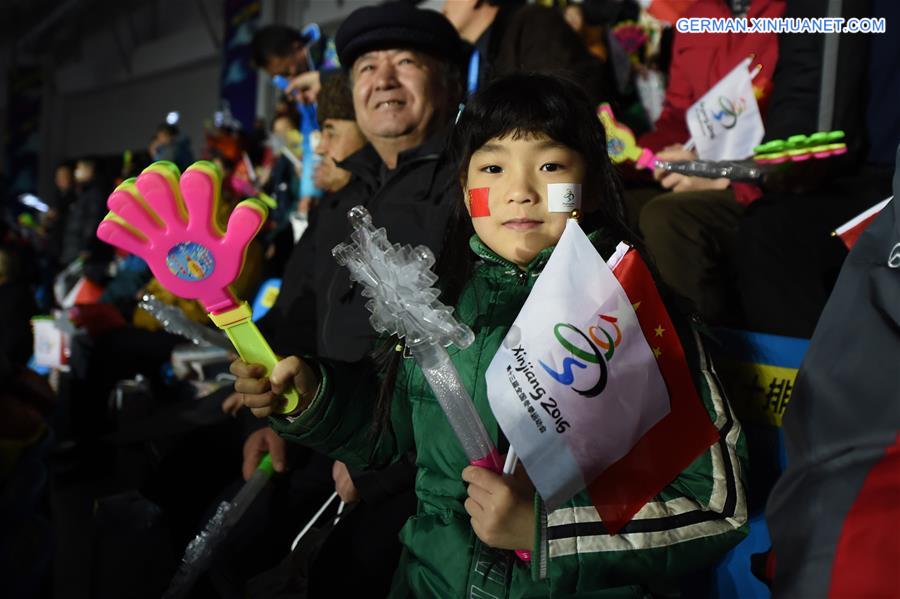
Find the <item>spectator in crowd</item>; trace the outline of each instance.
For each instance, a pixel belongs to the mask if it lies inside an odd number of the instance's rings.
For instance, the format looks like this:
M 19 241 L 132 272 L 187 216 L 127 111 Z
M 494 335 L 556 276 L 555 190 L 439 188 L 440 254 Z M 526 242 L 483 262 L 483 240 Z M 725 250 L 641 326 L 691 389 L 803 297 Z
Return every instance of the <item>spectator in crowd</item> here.
M 259 68 L 264 70 L 270 76 L 280 75 L 291 79 L 291 85 L 287 91 L 288 95 L 298 94 L 301 101 L 314 104 L 322 82 L 319 71 L 315 68 L 321 61 L 327 42 L 325 37 L 311 44 L 312 40 L 294 28 L 282 25 L 269 25 L 259 30 L 254 36 L 251 49 L 253 63 Z
M 55 192 L 49 204 L 49 208 L 45 222 L 45 232 L 47 240 L 46 247 L 49 258 L 54 261 L 59 259 L 62 247 L 63 235 L 70 208 L 75 200 L 75 190 L 74 169 L 72 164 L 68 162 L 62 162 L 57 166 L 54 176 Z
M 337 165 L 361 149 L 367 142 L 355 121 L 355 114 L 353 106 L 353 99 L 347 79 L 343 76 L 336 76 L 327 80 L 323 86 L 318 98 L 318 119 L 322 137 L 315 149 L 321 160 L 317 166 L 314 174 L 316 186 L 328 193 L 335 193 L 347 185 L 352 177 L 350 172 Z
M 322 203 L 308 232 L 301 238 L 290 257 L 276 305 L 257 324 L 278 355 L 317 354 L 343 361 L 358 361 L 371 353 L 376 336 L 369 323 L 366 300 L 331 255 L 331 249 L 350 235 L 346 215 L 351 206 L 366 205 L 376 225 L 390 229 L 393 242 L 427 246 L 439 253 L 455 195 L 457 173 L 447 153 L 447 133 L 461 96 L 462 44 L 451 24 L 437 12 L 417 9 L 402 1 L 355 10 L 339 28 L 336 38 L 338 54 L 351 83 L 356 122 L 369 144 L 340 163 L 351 175 L 349 182 Z M 387 592 L 399 552 L 397 533 L 414 508 L 415 457 L 410 454 L 384 470 L 369 472 L 350 470 L 341 462 L 325 462 L 312 460 L 304 470 L 292 474 L 299 479 L 327 479 L 346 502 L 359 502 L 350 521 L 341 523 L 343 544 L 325 544 L 309 589 L 312 596 L 355 594 L 379 597 Z M 250 437 L 245 445 L 244 475 L 250 475 L 264 452 L 285 456 L 284 441 L 266 427 Z M 371 404 L 372 395 L 360 395 L 356 400 L 362 405 Z M 271 526 L 280 529 L 284 525 L 272 521 Z
M 263 235 L 263 239 L 266 245 L 266 270 L 271 276 L 280 277 L 283 272 L 287 260 L 296 241 L 300 236 L 293 231 L 291 213 L 297 209 L 300 186 L 302 151 L 302 137 L 297 125 L 296 112 L 287 111 L 283 113 L 277 113 L 272 122 L 271 129 L 273 153 L 260 178 L 263 183 L 264 190 L 275 199 L 276 207 L 270 211 Z
M 167 123 L 162 123 L 158 127 L 154 137 L 151 141 L 148 150 L 152 160 L 167 160 L 177 165 L 180 170 L 184 171 L 193 163 L 194 159 L 189 138 L 180 134 L 178 127 Z
M 451 166 L 445 151 L 447 133 L 461 93 L 458 37 L 442 16 L 412 8 L 401 2 L 359 9 L 341 25 L 336 40 L 342 63 L 349 72 L 357 124 L 370 144 L 340 163 L 352 176 L 350 183 L 322 205 L 316 222 L 310 226 L 315 233 L 302 239 L 291 260 L 300 270 L 287 272 L 279 301 L 288 309 L 297 297 L 314 300 L 316 318 L 321 320 L 315 334 L 299 342 L 311 350 L 310 342 L 319 345 L 318 350 L 349 360 L 359 359 L 368 353 L 373 337 L 363 299 L 351 286 L 345 270 L 335 264 L 329 250 L 346 239 L 350 231 L 345 212 L 354 205 L 367 205 L 377 225 L 390 227 L 401 243 L 426 244 L 439 250 L 447 216 Z M 273 327 L 272 334 L 294 352 L 303 351 L 290 327 Z M 371 50 L 387 43 L 388 49 Z M 280 309 L 269 312 L 274 320 Z
M 891 194 L 894 151 L 900 141 L 900 116 L 895 101 L 900 93 L 900 35 L 815 34 L 783 35 L 778 39 L 781 50 L 775 74 L 775 86 L 766 126 L 768 139 L 784 139 L 797 134 L 807 135 L 819 130 L 844 130 L 849 151 L 843 157 L 789 164 L 787 175 L 769 180 L 765 195 L 751 205 L 740 225 L 737 259 L 738 285 L 746 325 L 750 330 L 810 339 L 848 251 L 830 232 Z M 889 25 L 900 22 L 900 4 L 887 0 L 879 0 L 869 3 L 844 3 L 843 18 L 884 17 Z M 826 5 L 812 0 L 798 0 L 789 4 L 787 16 L 802 18 L 827 16 Z M 826 37 L 839 36 L 838 53 L 830 62 L 824 50 Z M 824 76 L 827 71 L 836 74 L 833 79 Z
M 774 596 L 790 598 L 821 597 L 900 597 L 900 579 L 897 569 L 900 547 L 897 525 L 900 520 L 900 408 L 900 379 L 891 365 L 900 345 L 900 279 L 896 270 L 900 263 L 900 152 L 897 148 L 892 200 L 860 236 L 843 265 L 833 291 L 826 304 L 803 361 L 783 423 L 788 466 L 774 488 L 765 514 L 774 549 Z M 884 7 L 897 16 L 894 2 L 885 2 Z M 811 14 L 817 14 L 817 3 L 807 3 Z M 896 52 L 883 58 L 896 60 Z
M 591 53 L 601 60 L 606 60 L 608 53 L 603 40 L 603 31 L 601 27 L 594 23 L 589 23 L 586 18 L 585 9 L 582 3 L 573 3 L 566 4 L 563 10 L 563 15 L 566 21 L 578 35 Z
M 709 179 L 657 172 L 655 176 L 668 194 L 651 189 L 630 190 L 626 195 L 626 209 L 630 226 L 639 230 L 666 283 L 681 295 L 691 300 L 700 314 L 712 324 L 734 323 L 737 315 L 732 263 L 739 221 L 747 205 L 761 195 L 757 188 L 745 184 L 731 185 L 727 179 Z M 778 53 L 776 33 L 676 33 L 663 111 L 653 130 L 638 139 L 638 144 L 655 152 L 661 160 L 697 159 L 696 153 L 683 147 L 690 137 L 685 116 L 687 109 L 745 58 L 752 57 L 761 70 L 754 80 L 754 86 L 764 115 Z M 785 0 L 755 0 L 751 2 L 726 0 L 697 0 L 684 16 L 688 18 L 780 17 L 785 9 Z
M 89 251 L 95 244 L 97 227 L 106 214 L 106 194 L 99 176 L 97 160 L 92 158 L 82 158 L 77 160 L 74 175 L 76 194 L 75 202 L 71 206 L 64 228 L 60 258 L 63 267 L 78 258 L 86 258 Z
M 282 25 L 268 25 L 255 32 L 251 46 L 252 60 L 256 67 L 265 70 L 270 76 L 279 75 L 290 77 L 296 76 L 308 70 L 309 62 L 307 47 L 308 39 L 299 31 L 294 28 Z
M 522 0 L 445 0 L 442 10 L 463 39 L 474 46 L 475 57 L 470 59 L 470 92 L 496 77 L 516 71 L 531 71 L 564 75 L 581 85 L 595 103 L 610 101 L 614 92 L 605 64 L 592 55 L 579 37 L 566 22 L 558 10 L 538 5 L 528 5 Z

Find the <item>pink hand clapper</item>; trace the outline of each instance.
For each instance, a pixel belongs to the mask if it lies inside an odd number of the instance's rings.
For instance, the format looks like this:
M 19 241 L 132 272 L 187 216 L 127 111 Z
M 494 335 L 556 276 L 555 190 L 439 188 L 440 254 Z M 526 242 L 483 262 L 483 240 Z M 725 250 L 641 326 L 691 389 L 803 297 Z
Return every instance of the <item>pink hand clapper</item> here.
M 265 221 L 268 209 L 257 199 L 248 199 L 241 202 L 232 210 L 225 232 L 217 225 L 216 216 L 221 186 L 221 176 L 215 164 L 202 161 L 190 166 L 181 177 L 174 163 L 157 162 L 149 166 L 135 179 L 130 179 L 119 185 L 106 202 L 111 211 L 98 227 L 97 234 L 100 239 L 144 259 L 159 282 L 178 297 L 200 301 L 209 313 L 211 320 L 227 334 L 244 361 L 265 366 L 268 375 L 278 360 L 251 320 L 251 312 L 246 303 L 236 298 L 230 287 L 242 270 L 247 248 Z M 285 412 L 294 411 L 299 401 L 296 390 L 291 389 L 284 394 L 287 401 L 279 410 Z
M 182 298 L 199 300 L 210 313 L 218 314 L 238 307 L 238 301 L 229 287 L 240 274 L 247 247 L 264 222 L 267 212 L 265 206 L 256 199 L 245 200 L 236 207 L 230 216 L 226 232 L 220 231 L 215 218 L 221 184 L 217 168 L 212 163 L 198 162 L 191 166 L 179 180 L 177 168 L 169 163 L 157 162 L 144 170 L 136 180 L 128 180 L 116 188 L 106 204 L 112 212 L 98 227 L 97 235 L 102 240 L 143 258 L 155 276 L 165 288 Z

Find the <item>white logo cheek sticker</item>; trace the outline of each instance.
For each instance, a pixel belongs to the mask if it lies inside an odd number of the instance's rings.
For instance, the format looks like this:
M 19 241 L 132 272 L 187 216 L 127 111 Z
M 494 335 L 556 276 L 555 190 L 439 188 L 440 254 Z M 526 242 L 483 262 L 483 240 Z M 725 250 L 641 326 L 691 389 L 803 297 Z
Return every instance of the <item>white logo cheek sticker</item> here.
M 548 208 L 549 212 L 569 212 L 581 208 L 581 196 L 582 188 L 581 184 L 573 183 L 557 183 L 547 185 Z

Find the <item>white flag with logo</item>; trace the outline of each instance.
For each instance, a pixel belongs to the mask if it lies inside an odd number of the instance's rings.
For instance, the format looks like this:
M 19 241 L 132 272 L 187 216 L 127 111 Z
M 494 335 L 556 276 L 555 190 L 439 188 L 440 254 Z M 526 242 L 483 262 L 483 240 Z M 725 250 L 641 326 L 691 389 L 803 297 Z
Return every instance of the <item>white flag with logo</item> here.
M 751 60 L 747 58 L 731 71 L 686 111 L 687 125 L 700 158 L 706 160 L 738 160 L 747 158 L 753 155 L 753 149 L 763 140 L 764 128 L 752 84 L 750 69 Z
M 554 508 L 587 487 L 598 475 L 625 455 L 670 409 L 668 392 L 652 351 L 646 340 L 631 302 L 616 277 L 574 220 L 569 220 L 563 235 L 518 316 L 486 372 L 487 393 L 493 413 L 548 507 Z M 622 250 L 612 260 L 622 257 Z

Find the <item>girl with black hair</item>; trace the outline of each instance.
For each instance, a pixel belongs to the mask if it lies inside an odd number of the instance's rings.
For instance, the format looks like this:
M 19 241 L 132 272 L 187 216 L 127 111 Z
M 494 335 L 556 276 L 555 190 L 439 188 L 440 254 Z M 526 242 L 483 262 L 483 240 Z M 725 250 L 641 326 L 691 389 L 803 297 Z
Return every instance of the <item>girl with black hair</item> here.
M 712 563 L 745 535 L 747 511 L 742 482 L 744 451 L 742 434 L 705 364 L 705 359 L 688 326 L 678 329 L 701 396 L 721 439 L 648 503 L 618 535 L 609 535 L 585 491 L 549 514 L 522 468 L 508 478 L 469 464 L 415 360 L 405 359 L 402 344 L 389 340 L 385 368 L 293 357 L 280 361 L 269 378 L 260 378 L 261 368 L 238 361 L 231 366 L 246 405 L 260 416 L 269 414 L 286 385 L 294 384 L 301 395 L 301 407 L 294 414 L 272 417 L 272 426 L 287 439 L 309 445 L 357 468 L 378 467 L 416 452 L 418 509 L 400 533 L 405 548 L 391 596 L 448 597 L 527 597 L 576 595 L 634 597 L 677 591 L 679 576 Z M 550 76 L 517 74 L 495 81 L 466 106 L 453 137 L 460 168 L 460 199 L 438 268 L 445 302 L 455 306 L 457 317 L 473 329 L 476 341 L 464 350 L 451 346 L 448 351 L 488 431 L 502 452 L 507 444 L 488 405 L 484 373 L 561 236 L 569 214 L 548 211 L 547 183 L 577 183 L 583 185 L 583 226 L 602 255 L 608 256 L 620 240 L 637 243 L 623 221 L 621 191 L 607 155 L 605 134 L 588 100 L 574 84 Z M 531 549 L 531 563 L 514 558 L 512 549 Z M 368 391 L 373 406 L 354 400 Z M 486 198 L 469 190 L 489 188 Z

